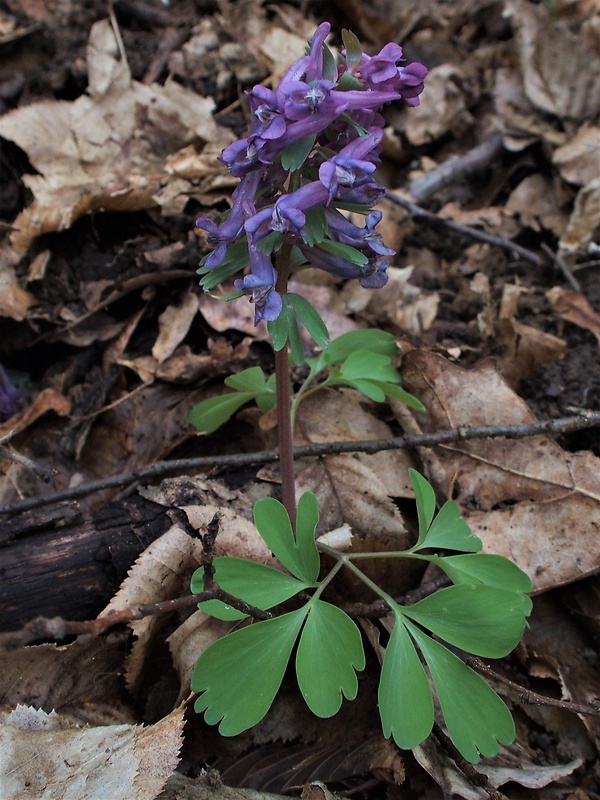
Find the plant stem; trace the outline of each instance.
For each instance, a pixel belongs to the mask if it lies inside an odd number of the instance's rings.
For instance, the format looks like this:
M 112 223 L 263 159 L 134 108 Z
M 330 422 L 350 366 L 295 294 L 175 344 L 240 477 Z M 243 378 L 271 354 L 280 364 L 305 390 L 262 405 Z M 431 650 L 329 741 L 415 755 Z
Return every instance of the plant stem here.
M 282 483 L 282 502 L 288 513 L 293 530 L 295 531 L 296 510 L 295 489 L 295 470 L 293 448 L 293 436 L 291 415 L 290 381 L 287 342 L 282 349 L 275 352 L 275 362 L 277 409 L 277 422 L 280 470 Z M 286 294 L 289 271 L 289 258 L 291 249 L 288 245 L 284 245 L 278 254 L 276 263 L 278 275 L 276 289 L 282 296 Z

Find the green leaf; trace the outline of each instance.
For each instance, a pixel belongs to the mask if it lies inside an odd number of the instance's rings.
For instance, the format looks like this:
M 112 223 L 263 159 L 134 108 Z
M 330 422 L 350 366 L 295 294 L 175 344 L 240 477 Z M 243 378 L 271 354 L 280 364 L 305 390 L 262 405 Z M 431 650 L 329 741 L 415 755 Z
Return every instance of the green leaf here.
M 284 170 L 292 172 L 296 171 L 303 165 L 313 148 L 316 139 L 316 135 L 312 135 L 293 143 L 284 148 L 281 153 L 281 163 Z
M 341 33 L 344 47 L 346 52 L 345 57 L 346 63 L 349 68 L 353 68 L 359 64 L 362 57 L 362 47 L 359 40 L 354 33 L 344 28 Z
M 317 496 L 311 492 L 304 492 L 298 502 L 296 516 L 296 535 L 297 561 L 303 574 L 312 583 L 317 581 L 320 567 L 320 558 L 315 539 L 315 531 L 319 521 L 319 512 Z
M 266 413 L 274 407 L 276 403 L 276 374 L 274 373 L 266 380 L 266 385 L 265 392 L 257 395 L 255 400 L 258 407 L 262 413 Z
M 367 256 L 362 252 L 351 246 L 325 239 L 315 247 L 345 259 L 359 266 L 363 266 L 367 264 L 368 260 Z
M 432 557 L 430 560 L 442 569 L 454 583 L 465 583 L 470 584 L 479 582 L 485 585 L 516 592 L 526 593 L 532 591 L 532 582 L 528 575 L 509 559 L 495 554 L 472 553 L 470 554 L 441 557 Z
M 264 372 L 260 367 L 256 366 L 248 368 L 226 378 L 224 382 L 227 386 L 241 392 L 250 392 L 261 393 L 266 390 L 266 381 Z
M 384 736 L 392 736 L 396 744 L 401 748 L 410 749 L 419 745 L 431 732 L 434 720 L 434 709 L 432 695 L 428 680 L 414 645 L 406 630 L 401 616 L 396 614 L 396 621 L 384 657 L 378 694 L 378 703 Z
M 509 746 L 515 739 L 515 727 L 510 711 L 501 699 L 482 678 L 442 645 L 430 638 L 407 620 L 406 625 L 425 657 L 435 688 L 450 737 L 464 758 L 473 763 L 478 763 L 480 755 L 491 758 L 499 752 L 498 742 Z
M 313 246 L 317 243 L 322 242 L 328 231 L 328 225 L 325 214 L 325 210 L 323 206 L 318 206 L 305 212 L 306 221 L 304 227 L 306 234 L 304 240 L 309 246 Z
M 468 652 L 490 658 L 500 658 L 511 652 L 521 639 L 526 623 L 525 616 L 531 611 L 531 601 L 522 594 L 479 584 L 475 585 L 460 584 L 442 589 L 403 610 L 404 615 L 431 631 L 445 641 Z
M 304 493 L 298 505 L 300 512 L 298 519 L 299 527 L 299 537 L 297 542 L 294 538 L 291 523 L 286 509 L 280 502 L 271 497 L 263 498 L 254 504 L 254 518 L 256 526 L 262 538 L 278 560 L 298 579 L 314 586 L 318 572 L 318 565 L 315 561 L 314 553 L 316 549 L 314 538 L 314 529 L 318 520 L 318 510 L 315 518 L 314 507 L 317 499 L 310 493 Z M 312 541 L 308 535 L 312 526 Z
M 330 337 L 325 323 L 309 301 L 300 295 L 294 293 L 290 293 L 285 296 L 294 310 L 297 317 L 302 323 L 315 342 L 320 347 L 327 347 Z
M 265 610 L 281 603 L 312 585 L 299 581 L 295 578 L 271 567 L 244 559 L 233 557 L 219 557 L 214 560 L 215 580 L 223 590 L 256 607 Z M 220 619 L 229 620 L 242 619 L 248 615 L 231 607 L 219 600 L 210 600 L 198 604 L 199 609 Z M 201 567 L 192 576 L 191 589 L 194 594 L 203 591 L 204 583 L 204 571 Z
M 358 349 L 392 357 L 398 354 L 398 349 L 391 334 L 378 329 L 366 329 L 350 331 L 334 338 L 320 357 L 326 356 L 326 364 L 335 364 L 344 361 Z
M 330 717 L 336 714 L 342 704 L 342 695 L 351 701 L 356 697 L 358 690 L 358 682 L 356 672 L 365 668 L 365 658 L 360 631 L 352 620 L 340 608 L 320 600 L 315 600 L 310 604 L 310 613 L 302 631 L 296 657 L 296 668 L 298 683 L 304 698 L 311 711 L 319 717 Z
M 409 407 L 421 412 L 426 412 L 426 407 L 415 397 L 397 385 L 387 382 L 373 381 L 371 382 L 381 388 L 387 398 L 388 397 L 400 401 Z
M 249 257 L 248 246 L 246 237 L 243 237 L 228 246 L 224 260 L 217 266 L 212 268 L 200 267 L 197 272 L 201 275 L 200 286 L 207 291 L 212 289 L 226 280 L 238 272 L 242 271 L 249 263 Z M 206 258 L 211 254 L 207 254 Z
M 340 368 L 340 372 L 343 377 L 347 379 L 354 379 L 361 378 L 372 380 L 391 382 L 400 382 L 400 376 L 396 369 L 391 365 L 389 357 L 371 351 L 363 350 L 359 350 L 350 354 Z
M 289 302 L 288 295 L 284 295 L 284 310 L 287 320 L 288 328 L 289 350 L 289 354 L 292 361 L 295 365 L 299 366 L 305 363 L 305 355 L 304 346 L 299 329 L 295 310 Z
M 447 501 L 441 508 L 430 527 L 425 541 L 421 543 L 421 547 L 434 548 L 441 548 L 466 552 L 479 552 L 482 548 L 482 542 L 478 537 L 473 535 L 468 525 L 461 517 L 458 505 L 453 501 Z
M 346 384 L 356 389 L 370 399 L 376 402 L 385 402 L 385 393 L 381 388 L 371 381 L 363 379 L 357 379 L 347 378 L 345 379 L 336 379 L 331 381 L 330 385 Z
M 189 421 L 200 431 L 209 434 L 213 432 L 223 424 L 240 408 L 255 397 L 255 392 L 235 392 L 207 399 L 196 405 L 189 413 Z
M 415 496 L 417 506 L 419 535 L 415 550 L 424 542 L 435 513 L 436 505 L 436 500 L 434 491 L 430 483 L 419 473 L 415 470 L 411 468 L 408 472 Z
M 329 47 L 326 45 L 323 46 L 323 79 L 328 81 L 337 82 L 337 64 L 336 59 Z
M 205 721 L 209 724 L 219 723 L 219 732 L 225 736 L 234 736 L 257 724 L 267 713 L 281 684 L 295 642 L 308 610 L 307 605 L 298 610 L 236 630 L 215 642 L 201 654 L 194 668 L 191 683 L 192 690 L 201 693 L 194 706 L 198 713 L 205 712 Z
M 258 251 L 267 255 L 269 255 L 274 251 L 278 251 L 285 239 L 285 235 L 278 231 L 273 231 L 259 241 L 256 246 Z
M 273 321 L 269 321 L 267 325 L 268 331 L 271 338 L 274 350 L 278 352 L 284 347 L 288 339 L 288 321 L 287 316 L 284 312 L 285 304 L 278 318 Z
M 343 72 L 339 79 L 337 88 L 339 91 L 358 90 L 364 90 L 364 88 L 360 81 L 353 75 L 348 72 Z

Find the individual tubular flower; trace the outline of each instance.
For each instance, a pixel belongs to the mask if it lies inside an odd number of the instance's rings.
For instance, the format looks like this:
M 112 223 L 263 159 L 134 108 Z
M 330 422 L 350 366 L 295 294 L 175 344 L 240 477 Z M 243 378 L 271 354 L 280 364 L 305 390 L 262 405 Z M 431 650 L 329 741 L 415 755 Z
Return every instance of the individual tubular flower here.
M 372 128 L 366 136 L 356 139 L 344 147 L 335 155 L 322 163 L 319 169 L 319 179 L 328 190 L 328 204 L 340 187 L 358 187 L 365 183 L 369 182 L 376 167 L 372 160 L 367 160 L 368 156 L 373 160 L 379 152 L 379 147 L 383 134 L 380 129 Z
M 322 269 L 339 278 L 346 279 L 358 279 L 360 284 L 366 288 L 380 288 L 387 283 L 388 278 L 386 272 L 388 264 L 386 260 L 376 257 L 369 258 L 366 264 L 362 265 L 357 264 L 325 250 L 317 246 L 309 247 L 299 243 L 299 248 L 308 262 L 318 268 Z
M 381 235 L 374 229 L 381 220 L 383 215 L 379 210 L 372 210 L 365 219 L 365 226 L 361 228 L 353 223 L 337 210 L 326 210 L 325 214 L 329 229 L 329 235 L 334 241 L 354 247 L 364 252 L 365 246 L 375 253 L 380 256 L 395 256 L 395 251 L 384 245 Z
M 277 274 L 268 255 L 259 252 L 253 242 L 248 242 L 251 272 L 243 278 L 234 281 L 235 288 L 251 296 L 249 300 L 255 304 L 255 326 L 263 319 L 270 321 L 276 320 L 282 309 L 282 299 L 280 295 L 275 289 Z
M 244 226 L 248 237 L 255 243 L 273 231 L 292 234 L 300 237 L 306 235 L 303 227 L 306 221 L 305 212 L 322 204 L 327 200 L 327 190 L 320 181 L 314 181 L 303 186 L 295 191 L 280 197 L 273 207 L 268 207 L 254 214 L 247 219 Z
M 399 67 L 398 63 L 402 57 L 402 48 L 393 42 L 383 47 L 378 55 L 370 57 L 363 54 L 360 67 L 360 75 L 369 89 L 381 91 L 393 91 L 398 92 L 408 105 L 414 106 L 419 104 L 418 96 L 422 93 L 424 86 L 423 82 L 428 72 L 427 68 L 418 62 L 414 62 L 406 66 Z
M 225 256 L 228 245 L 239 238 L 243 232 L 244 218 L 244 204 L 254 198 L 260 181 L 260 173 L 253 172 L 244 177 L 233 193 L 234 204 L 226 220 L 219 227 L 214 221 L 207 217 L 201 217 L 196 220 L 196 226 L 207 232 L 206 243 L 215 248 L 204 263 L 205 267 L 212 268 L 220 264 Z

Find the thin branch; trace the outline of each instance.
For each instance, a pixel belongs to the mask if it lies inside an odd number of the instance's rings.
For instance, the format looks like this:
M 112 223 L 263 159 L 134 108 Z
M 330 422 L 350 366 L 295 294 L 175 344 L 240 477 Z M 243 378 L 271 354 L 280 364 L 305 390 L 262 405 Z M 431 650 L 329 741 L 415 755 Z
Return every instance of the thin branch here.
M 434 724 L 433 733 L 441 745 L 447 752 L 455 762 L 458 768 L 470 782 L 474 786 L 482 789 L 493 800 L 509 800 L 506 796 L 492 785 L 487 775 L 479 771 L 469 762 L 463 757 L 458 749 L 447 735 L 436 722 Z
M 447 228 L 470 238 L 490 244 L 518 255 L 529 262 L 542 267 L 543 261 L 536 253 L 515 243 L 504 237 L 493 236 L 473 227 L 464 225 L 442 217 L 417 205 L 395 193 L 389 191 L 385 194 L 392 202 L 406 209 L 413 217 L 422 219 L 436 226 Z
M 570 712 L 588 716 L 596 716 L 600 717 L 600 706 L 579 704 L 568 700 L 563 700 L 542 695 L 523 687 L 493 670 L 480 659 L 476 657 L 469 657 L 465 659 L 467 665 L 486 676 L 502 683 L 514 690 L 517 694 L 519 702 L 524 704 L 552 706 L 566 710 Z
M 448 186 L 453 185 L 488 167 L 503 152 L 503 134 L 495 133 L 480 144 L 463 155 L 451 157 L 411 183 L 410 192 L 416 203 L 423 203 L 440 190 Z
M 412 447 L 428 447 L 476 439 L 503 438 L 516 439 L 545 434 L 560 434 L 600 426 L 600 411 L 584 410 L 575 416 L 524 424 L 506 425 L 465 426 L 427 434 L 410 435 L 385 439 L 315 443 L 294 448 L 294 458 L 318 457 L 335 454 L 360 452 L 372 454 L 382 451 Z M 239 468 L 278 461 L 278 450 L 269 450 L 258 452 L 163 461 L 128 472 L 119 474 L 46 495 L 28 498 L 0 506 L 0 515 L 13 514 L 79 498 L 103 490 L 121 487 L 176 473 L 182 474 L 189 470 L 198 470 L 228 467 Z

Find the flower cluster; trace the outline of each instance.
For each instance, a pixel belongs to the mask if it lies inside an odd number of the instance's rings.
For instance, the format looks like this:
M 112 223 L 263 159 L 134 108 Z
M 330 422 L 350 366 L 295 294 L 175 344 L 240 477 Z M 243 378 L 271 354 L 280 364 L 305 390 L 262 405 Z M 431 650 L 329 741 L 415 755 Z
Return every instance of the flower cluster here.
M 233 195 L 233 207 L 221 226 L 203 216 L 195 224 L 207 233 L 206 241 L 213 249 L 203 262 L 203 273 L 221 266 L 220 277 L 229 277 L 249 265 L 250 273 L 234 282 L 239 292 L 248 294 L 255 305 L 255 322 L 276 320 L 282 310 L 282 298 L 275 289 L 278 276 L 271 257 L 285 245 L 292 249 L 295 263 L 307 262 L 342 278 L 357 278 L 364 287 L 380 287 L 386 283 L 387 258 L 394 252 L 385 246 L 375 228 L 382 214 L 372 208 L 386 191 L 372 178 L 381 148 L 384 121 L 380 112 L 385 103 L 398 100 L 417 106 L 427 69 L 418 62 L 399 67 L 403 50 L 395 43 L 388 44 L 374 57 L 363 53 L 356 37 L 345 31 L 341 63 L 337 65 L 325 42 L 331 27 L 326 21 L 316 29 L 308 53 L 287 70 L 275 91 L 258 84 L 247 94 L 252 116 L 248 136 L 226 147 L 220 158 L 240 181 Z M 366 216 L 364 227 L 355 225 L 341 212 L 350 210 Z M 232 256 L 231 244 L 245 242 Z

